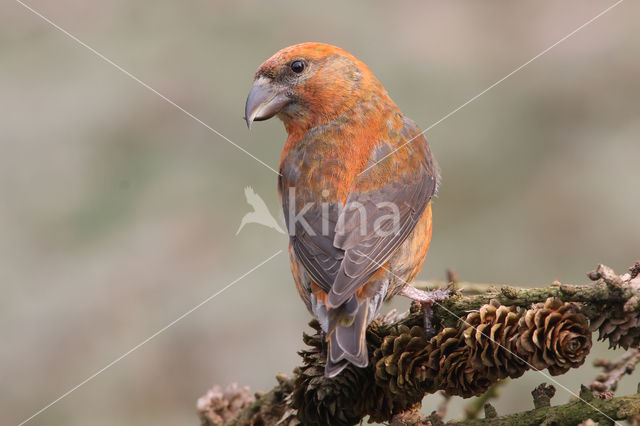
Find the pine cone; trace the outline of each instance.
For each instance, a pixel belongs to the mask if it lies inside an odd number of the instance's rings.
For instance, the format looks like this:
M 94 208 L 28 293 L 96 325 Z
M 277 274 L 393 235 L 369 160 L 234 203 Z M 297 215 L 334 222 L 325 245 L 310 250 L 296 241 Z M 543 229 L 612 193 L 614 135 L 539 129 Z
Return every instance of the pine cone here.
M 500 306 L 497 301 L 493 301 L 476 312 L 472 313 L 455 328 L 445 328 L 428 342 L 421 327 L 408 328 L 401 325 L 394 333 L 386 337 L 374 354 L 376 361 L 376 381 L 379 387 L 386 388 L 394 400 L 405 398 L 403 402 L 405 409 L 421 400 L 424 393 L 433 393 L 441 389 L 452 395 L 467 397 L 478 395 L 486 391 L 493 384 L 504 377 L 519 377 L 527 368 L 526 364 L 514 355 L 518 321 L 520 315 L 516 308 Z
M 376 382 L 383 387 L 388 387 L 389 392 L 396 398 L 416 394 L 421 398 L 425 392 L 433 392 L 437 390 L 433 381 L 435 375 L 428 374 L 425 365 L 431 351 L 423 328 L 415 326 L 410 329 L 406 326 L 402 325 L 395 329 L 391 335 L 386 336 L 379 348 L 374 351 Z M 425 383 L 430 380 L 429 384 Z
M 610 349 L 620 346 L 626 349 L 640 347 L 640 301 L 638 296 L 631 296 L 622 307 L 618 304 L 605 305 L 600 309 L 601 315 L 591 320 L 590 331 L 599 331 L 598 340 L 609 340 Z M 618 284 L 621 288 L 630 288 L 636 291 L 640 286 L 640 262 L 638 262 L 629 270 L 629 274 L 618 276 L 610 268 L 600 265 L 596 270 L 589 273 L 590 279 L 604 281 L 609 287 Z
M 315 336 L 304 335 L 303 340 L 311 349 L 299 352 L 303 359 L 303 366 L 299 368 L 292 396 L 292 406 L 298 410 L 298 417 L 303 425 L 353 425 L 358 423 L 366 414 L 365 404 L 367 399 L 362 395 L 371 395 L 365 390 L 371 387 L 373 371 L 369 368 L 362 369 L 351 366 L 346 367 L 339 375 L 333 378 L 324 377 L 324 369 L 326 361 L 326 354 L 323 349 L 324 345 L 319 325 L 315 320 L 309 324 L 319 332 Z
M 388 421 L 393 415 L 419 406 L 424 394 L 444 390 L 449 394 L 467 397 L 480 395 L 498 381 L 507 377 L 519 377 L 532 365 L 538 369 L 548 368 L 552 375 L 558 375 L 582 364 L 591 346 L 591 335 L 586 317 L 580 313 L 576 304 L 562 302 L 556 299 L 549 299 L 524 312 L 519 308 L 502 306 L 495 300 L 471 313 L 454 328 L 445 328 L 428 341 L 421 327 L 398 326 L 389 333 L 387 328 L 379 337 L 375 323 L 368 330 L 369 348 L 372 358 L 369 367 L 362 369 L 349 366 L 338 376 L 330 379 L 324 377 L 325 353 L 319 325 L 315 322 L 310 323 L 319 332 L 314 336 L 304 335 L 305 343 L 312 348 L 300 352 L 305 365 L 298 370 L 292 401 L 302 424 L 315 425 L 327 424 L 344 425 L 355 424 L 368 413 L 372 421 Z
M 457 328 L 445 329 L 429 343 L 432 347 L 429 359 L 429 369 L 438 373 L 436 381 L 440 389 L 452 395 L 459 395 L 465 397 L 475 396 L 483 393 L 496 382 L 507 377 L 519 377 L 528 369 L 527 365 L 515 354 L 518 329 L 518 321 L 521 315 L 516 307 L 501 306 L 495 299 L 488 304 L 484 305 L 478 311 L 468 314 L 466 318 L 460 321 Z
M 493 383 L 484 375 L 484 371 L 474 369 L 470 363 L 470 348 L 466 345 L 462 328 L 446 328 L 432 339 L 431 344 L 432 350 L 429 355 L 428 367 L 431 374 L 437 373 L 436 380 L 439 389 L 443 390 L 450 395 L 458 395 L 466 398 L 484 393 Z
M 521 314 L 516 307 L 501 306 L 496 300 L 491 300 L 490 304 L 482 306 L 478 312 L 471 313 L 467 316 L 465 324 L 467 327 L 463 332 L 466 345 L 470 348 L 470 366 L 475 370 L 482 370 L 492 384 L 507 377 L 516 378 L 521 376 L 528 368 L 523 359 L 516 354 L 516 342 L 518 338 L 518 324 Z
M 254 397 L 250 392 L 248 387 L 239 388 L 234 382 L 223 390 L 220 386 L 215 386 L 207 392 L 208 393 L 197 400 L 197 407 L 202 426 L 213 426 L 222 425 L 233 419 L 244 409 L 254 401 Z
M 520 337 L 516 343 L 516 347 L 520 356 L 526 359 L 528 363 L 538 370 L 548 368 L 551 375 L 563 374 L 571 368 L 576 368 L 583 364 L 592 344 L 587 318 L 580 312 L 576 304 L 563 302 L 555 298 L 549 298 L 544 304 L 540 303 L 535 305 L 523 315 L 519 322 L 519 329 Z
M 640 312 L 635 311 L 625 312 L 621 309 L 612 308 L 603 310 L 605 313 L 599 318 L 592 321 L 590 327 L 592 331 L 599 330 L 599 335 L 598 340 L 609 340 L 609 344 L 610 348 L 622 347 L 626 349 L 640 346 Z

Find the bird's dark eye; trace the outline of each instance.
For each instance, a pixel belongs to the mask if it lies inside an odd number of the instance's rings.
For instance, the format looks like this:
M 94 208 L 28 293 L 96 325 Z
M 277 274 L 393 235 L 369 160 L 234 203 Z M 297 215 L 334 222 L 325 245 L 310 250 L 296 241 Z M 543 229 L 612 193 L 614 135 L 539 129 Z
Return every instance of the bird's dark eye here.
M 305 69 L 305 65 L 303 61 L 299 60 L 296 60 L 292 62 L 290 66 L 293 72 L 294 71 L 296 73 L 300 73 Z

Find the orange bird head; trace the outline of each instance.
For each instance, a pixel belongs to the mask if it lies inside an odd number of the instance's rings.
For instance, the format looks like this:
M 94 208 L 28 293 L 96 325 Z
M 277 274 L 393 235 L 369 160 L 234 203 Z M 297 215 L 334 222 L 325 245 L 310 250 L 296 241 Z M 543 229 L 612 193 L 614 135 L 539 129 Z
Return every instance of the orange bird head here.
M 303 43 L 282 49 L 262 64 L 256 72 L 253 87 L 247 99 L 245 110 L 245 117 L 248 127 L 255 121 L 265 120 L 277 115 L 284 123 L 288 133 L 303 133 L 310 128 L 333 119 L 363 100 L 370 93 L 376 93 L 384 98 L 385 102 L 391 103 L 385 89 L 365 64 L 347 52 L 337 47 L 321 43 Z

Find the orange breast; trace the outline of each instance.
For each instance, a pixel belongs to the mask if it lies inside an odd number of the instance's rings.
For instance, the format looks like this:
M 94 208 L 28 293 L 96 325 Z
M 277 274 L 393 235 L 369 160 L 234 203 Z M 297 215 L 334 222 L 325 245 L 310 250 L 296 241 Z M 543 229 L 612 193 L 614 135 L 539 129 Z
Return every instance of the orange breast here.
M 417 223 L 412 235 L 408 238 L 410 256 L 413 258 L 413 262 L 409 259 L 409 263 L 413 263 L 411 270 L 406 279 L 409 282 L 413 281 L 422 268 L 424 262 L 429 249 L 432 233 L 432 216 L 431 203 L 429 203 L 426 208 L 419 222 Z

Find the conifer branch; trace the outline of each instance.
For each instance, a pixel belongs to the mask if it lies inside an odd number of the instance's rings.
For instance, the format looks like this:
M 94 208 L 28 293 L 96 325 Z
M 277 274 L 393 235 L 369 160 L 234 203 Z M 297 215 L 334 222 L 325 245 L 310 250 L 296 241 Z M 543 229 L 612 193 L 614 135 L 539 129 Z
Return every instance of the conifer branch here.
M 265 424 L 298 425 L 355 425 L 367 416 L 373 421 L 406 424 L 443 423 L 435 413 L 428 419 L 422 418 L 417 410 L 423 398 L 440 390 L 465 397 L 480 396 L 501 379 L 518 377 L 529 369 L 547 369 L 553 376 L 581 366 L 591 346 L 593 331 L 612 347 L 638 348 L 640 342 L 640 262 L 626 274 L 617 275 L 608 267 L 601 265 L 588 275 L 592 282 L 584 285 L 569 285 L 555 282 L 549 287 L 527 288 L 458 282 L 453 287 L 443 283 L 415 283 L 423 287 L 449 288 L 453 296 L 435 307 L 433 321 L 437 334 L 429 339 L 425 333 L 422 314 L 417 304 L 405 315 L 389 315 L 372 322 L 367 333 L 370 361 L 367 368 L 348 367 L 334 379 L 324 378 L 325 349 L 317 322 L 310 323 L 316 333 L 303 335 L 307 349 L 299 351 L 304 363 L 295 369 L 291 377 L 277 375 L 278 385 L 266 394 L 248 395 L 247 391 L 233 388 L 227 392 L 211 392 L 199 400 L 198 407 L 202 425 L 252 425 Z M 606 420 L 597 409 L 616 421 L 640 414 L 640 395 L 606 399 L 594 398 L 590 391 L 582 393 L 593 400 L 591 406 L 578 401 L 560 406 L 547 405 L 551 398 L 547 388 L 538 391 L 535 410 L 500 417 L 490 404 L 485 404 L 485 414 L 493 425 L 505 424 L 578 423 L 587 419 Z M 449 424 L 465 425 L 488 424 L 486 419 L 471 419 Z

